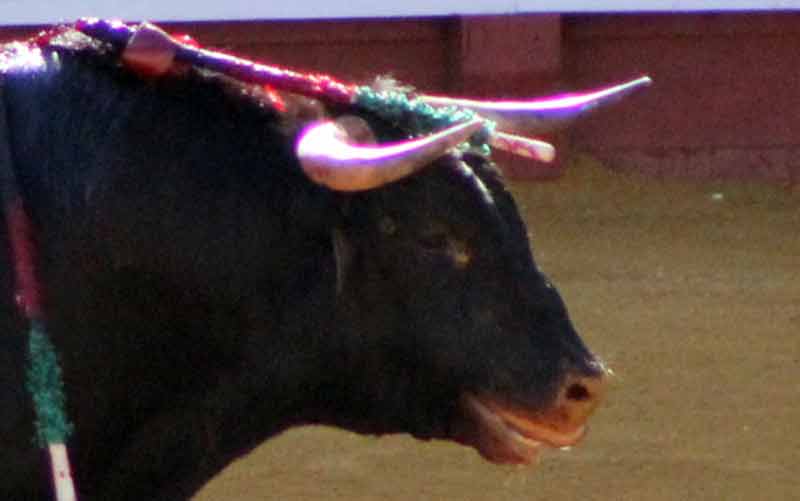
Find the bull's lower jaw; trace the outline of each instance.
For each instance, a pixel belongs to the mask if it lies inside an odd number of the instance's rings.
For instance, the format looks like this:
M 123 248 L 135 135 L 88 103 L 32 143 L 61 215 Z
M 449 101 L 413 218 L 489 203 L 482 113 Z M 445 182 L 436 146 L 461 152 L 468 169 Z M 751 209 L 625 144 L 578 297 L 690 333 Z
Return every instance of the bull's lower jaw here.
M 574 445 L 585 435 L 586 427 L 581 426 L 567 433 L 554 430 L 507 411 L 502 410 L 483 402 L 475 395 L 467 394 L 462 397 L 462 405 L 466 414 L 472 423 L 468 437 L 462 437 L 464 442 L 475 447 L 484 458 L 497 464 L 518 464 L 522 465 L 536 463 L 543 448 L 562 448 Z

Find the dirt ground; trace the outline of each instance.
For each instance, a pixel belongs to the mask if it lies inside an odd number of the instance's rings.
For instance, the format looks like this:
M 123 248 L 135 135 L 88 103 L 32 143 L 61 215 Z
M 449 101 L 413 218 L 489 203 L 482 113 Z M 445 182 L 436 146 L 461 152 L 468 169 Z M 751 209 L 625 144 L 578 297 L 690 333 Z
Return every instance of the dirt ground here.
M 572 450 L 548 452 L 537 467 L 501 467 L 485 463 L 472 449 L 441 442 L 425 443 L 403 436 L 376 439 L 325 428 L 299 428 L 270 441 L 222 473 L 197 496 L 196 500 L 515 500 L 800 500 L 800 317 L 800 190 L 776 186 L 736 183 L 696 183 L 647 179 L 612 172 L 583 156 L 557 182 L 516 184 L 514 193 L 531 226 L 537 260 L 558 285 L 584 338 L 614 369 L 613 389 L 605 406 L 596 413 L 588 439 Z

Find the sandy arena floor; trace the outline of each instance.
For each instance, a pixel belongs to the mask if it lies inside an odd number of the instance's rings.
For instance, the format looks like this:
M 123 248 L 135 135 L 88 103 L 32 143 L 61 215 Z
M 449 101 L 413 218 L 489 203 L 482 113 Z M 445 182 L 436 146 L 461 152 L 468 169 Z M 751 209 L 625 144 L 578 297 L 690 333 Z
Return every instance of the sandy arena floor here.
M 290 500 L 599 500 L 720 500 L 800 500 L 800 281 L 800 189 L 737 183 L 695 183 L 644 179 L 611 172 L 582 157 L 559 182 L 515 185 L 514 190 L 532 229 L 536 258 L 560 289 L 587 343 L 608 361 L 616 375 L 609 401 L 595 416 L 589 438 L 571 452 L 548 452 L 537 467 L 511 468 L 486 464 L 473 450 L 448 443 L 423 443 L 404 436 L 376 439 L 325 428 L 299 428 L 270 441 L 220 475 L 195 498 L 199 501 Z

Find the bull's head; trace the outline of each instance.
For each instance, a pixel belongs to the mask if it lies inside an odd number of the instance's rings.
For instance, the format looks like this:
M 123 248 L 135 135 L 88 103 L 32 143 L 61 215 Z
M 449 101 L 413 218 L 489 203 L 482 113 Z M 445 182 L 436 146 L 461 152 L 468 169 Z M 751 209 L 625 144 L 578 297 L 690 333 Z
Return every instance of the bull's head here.
M 332 234 L 338 274 L 336 324 L 343 333 L 334 356 L 347 362 L 331 368 L 331 380 L 320 386 L 330 392 L 318 420 L 368 432 L 407 431 L 421 438 L 450 438 L 476 447 L 482 455 L 496 462 L 525 463 L 535 458 L 542 444 L 557 447 L 573 445 L 585 434 L 587 419 L 603 397 L 607 374 L 603 365 L 587 349 L 574 330 L 560 295 L 533 261 L 525 225 L 489 156 L 458 146 L 477 135 L 487 144 L 545 161 L 553 160 L 553 148 L 544 142 L 512 135 L 508 131 L 546 132 L 651 82 L 645 77 L 599 91 L 520 102 L 482 102 L 420 95 L 411 98 L 436 110 L 447 106 L 470 111 L 469 117 L 426 135 L 413 134 L 372 110 L 361 109 L 353 97 L 354 87 L 185 47 L 148 25 L 142 25 L 128 41 L 123 58 L 135 70 L 155 76 L 168 71 L 176 58 L 241 79 L 265 83 L 287 92 L 309 95 L 337 109 L 337 119 L 315 123 L 299 134 L 296 149 L 298 163 L 310 180 L 341 193 L 341 223 Z M 111 36 L 130 35 L 126 26 L 110 26 Z M 82 28 L 93 33 L 110 28 L 87 22 Z
M 475 447 L 483 456 L 495 462 L 524 463 L 534 460 L 543 444 L 554 447 L 573 446 L 585 433 L 587 420 L 604 395 L 607 371 L 583 344 L 572 325 L 560 295 L 534 263 L 524 224 L 494 165 L 487 157 L 454 148 L 484 126 L 480 117 L 419 139 L 387 144 L 374 139 L 403 135 L 384 122 L 368 127 L 364 121 L 348 116 L 310 126 L 298 140 L 297 153 L 305 173 L 313 180 L 335 190 L 358 193 L 349 197 L 344 222 L 336 237 L 340 298 L 345 318 L 340 322 L 372 337 L 353 341 L 370 357 L 357 365 L 365 368 L 358 391 L 349 389 L 340 396 L 355 413 L 336 424 L 367 431 L 385 431 L 370 427 L 379 422 L 422 438 L 447 437 Z M 649 83 L 646 77 L 622 85 L 590 93 L 514 103 L 433 99 L 429 102 L 466 105 L 505 126 L 545 132 L 586 111 Z M 540 159 L 548 160 L 547 144 L 530 141 Z M 376 189 L 393 182 L 392 189 Z
M 365 381 L 382 381 L 373 388 L 367 383 L 363 401 L 394 401 L 386 407 L 406 406 L 412 416 L 427 415 L 430 420 L 401 420 L 397 427 L 423 437 L 448 437 L 476 447 L 483 456 L 495 462 L 526 463 L 534 459 L 543 444 L 556 447 L 573 446 L 585 433 L 587 419 L 603 397 L 607 374 L 602 364 L 586 349 L 571 324 L 558 292 L 538 269 L 530 252 L 526 231 L 514 203 L 487 158 L 453 150 L 484 126 L 482 117 L 489 117 L 504 129 L 547 132 L 590 110 L 650 83 L 647 77 L 591 93 L 519 102 L 480 102 L 445 98 L 419 97 L 434 106 L 460 106 L 477 112 L 477 117 L 431 135 L 406 142 L 376 145 L 369 129 L 359 120 L 326 121 L 309 127 L 298 141 L 297 153 L 305 173 L 316 182 L 341 191 L 368 191 L 399 180 L 402 187 L 364 195 L 356 215 L 349 218 L 342 247 L 361 250 L 362 255 L 338 260 L 340 268 L 357 268 L 353 275 L 359 277 L 344 288 L 354 303 L 375 302 L 378 319 L 394 318 L 398 309 L 404 313 L 407 331 L 388 356 L 372 363 L 401 380 L 438 381 L 438 389 L 410 390 L 406 384 L 386 387 L 386 378 L 365 376 Z M 548 144 L 490 130 L 488 143 L 544 161 L 553 160 L 553 150 Z M 427 174 L 410 175 L 430 165 Z M 397 294 L 386 290 L 388 283 L 397 288 Z M 386 352 L 377 346 L 371 353 Z
M 449 438 L 473 446 L 489 460 L 505 463 L 531 462 L 543 445 L 559 447 L 575 444 L 584 434 L 586 420 L 602 398 L 607 378 L 602 364 L 585 348 L 570 322 L 559 293 L 537 267 L 531 253 L 525 225 L 497 170 L 483 156 L 448 154 L 432 162 L 430 168 L 394 184 L 391 189 L 370 190 L 349 196 L 335 243 L 341 285 L 338 292 L 339 324 L 346 333 L 341 356 L 346 359 L 348 387 L 332 393 L 343 407 L 332 423 L 365 432 L 406 431 L 420 438 Z

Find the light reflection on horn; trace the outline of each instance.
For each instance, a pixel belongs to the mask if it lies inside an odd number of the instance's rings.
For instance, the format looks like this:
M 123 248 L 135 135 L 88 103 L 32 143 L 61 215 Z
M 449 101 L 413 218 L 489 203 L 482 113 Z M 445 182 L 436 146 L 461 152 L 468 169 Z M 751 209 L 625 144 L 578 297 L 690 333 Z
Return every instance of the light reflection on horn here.
M 558 95 L 549 97 L 522 101 L 486 101 L 425 95 L 419 96 L 423 101 L 435 107 L 451 106 L 469 109 L 483 117 L 496 122 L 499 128 L 503 130 L 523 131 L 532 134 L 538 134 L 552 131 L 565 126 L 581 115 L 603 105 L 611 104 L 632 93 L 651 84 L 652 80 L 646 75 L 624 83 L 594 91 Z
M 404 142 L 374 146 L 354 143 L 344 127 L 333 121 L 324 121 L 313 124 L 303 131 L 296 145 L 296 153 L 303 170 L 312 181 L 338 191 L 363 191 L 373 189 L 404 178 L 424 167 L 456 146 L 464 142 L 484 125 L 483 119 L 478 118 L 448 128 L 429 136 Z

